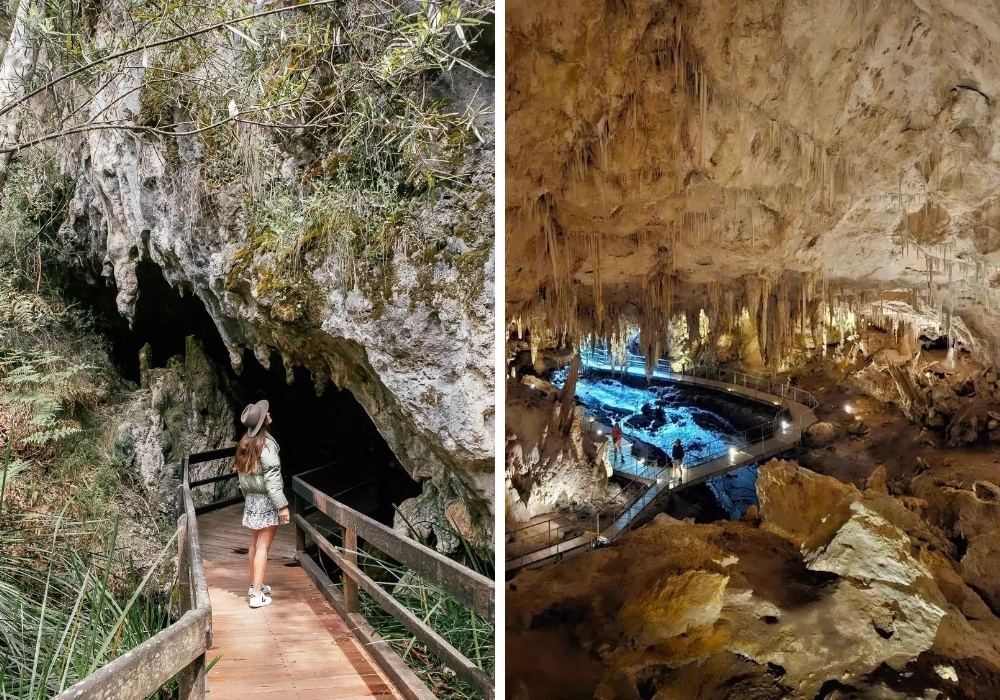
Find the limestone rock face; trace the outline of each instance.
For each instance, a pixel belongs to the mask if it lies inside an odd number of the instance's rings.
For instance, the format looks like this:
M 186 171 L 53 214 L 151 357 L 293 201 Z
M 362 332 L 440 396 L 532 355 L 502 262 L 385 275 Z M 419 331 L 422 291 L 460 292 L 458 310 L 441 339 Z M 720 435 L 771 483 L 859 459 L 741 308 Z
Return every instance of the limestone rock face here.
M 509 521 L 516 523 L 559 508 L 590 501 L 602 493 L 608 478 L 605 465 L 608 447 L 606 440 L 597 439 L 584 430 L 582 417 L 575 412 L 566 432 L 559 428 L 559 392 L 553 385 L 533 377 L 524 377 L 522 381 L 510 380 L 507 385 L 506 435 L 508 440 L 505 449 L 506 514 Z
M 174 513 L 176 493 L 181 477 L 181 461 L 186 454 L 233 446 L 234 416 L 219 383 L 217 371 L 197 339 L 188 337 L 185 356 L 171 358 L 166 368 L 143 368 L 142 389 L 135 393 L 116 431 L 118 447 L 136 468 L 152 498 L 164 513 Z M 237 494 L 237 485 L 233 480 L 194 489 L 191 496 L 197 506 Z M 192 482 L 232 471 L 232 459 L 192 466 L 190 476 Z
M 237 177 L 230 185 L 207 187 L 200 176 L 207 154 L 200 136 L 145 140 L 128 131 L 95 130 L 78 140 L 59 141 L 64 173 L 71 182 L 71 196 L 58 243 L 70 261 L 94 262 L 105 279 L 87 279 L 90 284 L 114 283 L 119 313 L 131 320 L 142 290 L 136 267 L 145 260 L 156 264 L 170 285 L 193 294 L 204 303 L 238 371 L 247 350 L 266 365 L 273 350 L 281 355 L 285 368 L 306 367 L 320 392 L 331 382 L 355 395 L 410 476 L 426 485 L 422 499 L 440 527 L 447 527 L 446 508 L 457 499 L 470 503 L 478 541 L 492 538 L 494 430 L 494 253 L 485 246 L 472 251 L 462 238 L 463 231 L 485 231 L 492 242 L 493 218 L 493 163 L 492 124 L 480 124 L 483 142 L 471 144 L 464 155 L 462 192 L 444 191 L 433 204 L 414 200 L 406 213 L 420 233 L 441 238 L 424 250 L 394 249 L 375 290 L 356 284 L 357 267 L 344 264 L 323 245 L 303 253 L 302 272 L 293 285 L 275 282 L 288 265 L 272 252 L 256 252 L 250 232 L 254 223 L 243 206 L 244 185 Z M 129 123 L 140 110 L 141 70 L 117 78 L 100 94 L 107 121 Z M 472 80 L 460 68 L 438 82 L 459 113 L 469 107 L 491 111 L 493 79 Z M 265 187 L 289 185 L 302 167 L 326 156 L 321 145 L 291 143 L 285 163 L 264 173 Z M 354 262 L 363 269 L 369 261 L 362 256 Z
M 962 579 L 976 590 L 994 610 L 1000 609 L 1000 500 L 997 496 L 1000 490 L 990 479 L 997 479 L 995 466 L 954 465 L 932 473 L 921 474 L 913 479 L 913 491 L 927 502 L 928 518 L 953 539 L 964 543 L 965 550 L 960 559 L 960 572 Z
M 842 577 L 866 581 L 875 581 L 906 586 L 913 584 L 919 577 L 929 577 L 930 573 L 910 555 L 911 544 L 909 536 L 859 500 L 839 504 L 822 525 L 803 545 L 803 557 L 807 567 L 813 570 L 832 572 Z

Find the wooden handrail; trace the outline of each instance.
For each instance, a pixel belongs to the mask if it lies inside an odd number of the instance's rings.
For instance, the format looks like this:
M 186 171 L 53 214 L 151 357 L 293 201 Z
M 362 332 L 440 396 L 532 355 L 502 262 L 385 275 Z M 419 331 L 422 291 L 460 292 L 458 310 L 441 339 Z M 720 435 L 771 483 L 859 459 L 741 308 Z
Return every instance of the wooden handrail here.
M 358 590 L 362 589 L 488 700 L 495 698 L 494 680 L 402 605 L 362 571 L 357 562 L 357 541 L 360 536 L 481 614 L 493 620 L 494 591 L 492 581 L 336 501 L 302 481 L 298 476 L 293 477 L 297 558 L 318 587 L 407 700 L 434 700 L 434 696 L 384 639 L 377 634 L 358 612 Z M 190 488 L 224 480 L 222 476 L 190 483 L 190 465 L 232 457 L 235 447 L 185 456 L 178 500 L 182 512 L 178 519 L 178 562 L 181 615 L 173 624 L 58 695 L 56 700 L 143 700 L 176 676 L 180 682 L 180 697 L 186 700 L 203 700 L 207 695 L 206 654 L 212 643 L 212 609 L 203 564 L 196 515 L 199 510 L 216 507 L 218 503 L 195 509 Z M 344 571 L 344 593 L 340 592 L 315 562 L 304 553 L 306 533 Z M 344 528 L 344 548 L 338 549 L 304 518 L 304 511 L 308 502 Z
M 215 450 L 191 454 L 188 459 L 188 464 L 192 465 L 236 456 L 237 446 L 226 447 Z
M 180 597 L 182 615 L 173 624 L 56 696 L 57 700 L 140 700 L 149 696 L 176 676 L 180 677 L 180 697 L 189 700 L 203 699 L 206 694 L 206 652 L 212 642 L 212 610 L 202 560 L 196 517 L 189 484 L 189 458 L 185 456 L 178 500 L 183 512 L 178 519 L 178 562 Z
M 483 697 L 492 700 L 496 693 L 494 680 L 398 601 L 357 565 L 358 538 L 363 539 L 488 619 L 493 619 L 495 589 L 491 580 L 335 500 L 302 480 L 300 476 L 293 477 L 297 557 L 319 588 L 373 655 L 376 661 L 408 700 L 426 700 L 434 697 L 394 651 L 365 621 L 358 611 L 358 590 L 363 589 L 385 611 L 398 621 Z M 343 529 L 343 547 L 336 547 L 315 527 L 306 520 L 303 512 L 307 504 L 314 506 Z M 343 594 L 338 590 L 329 578 L 304 551 L 307 535 L 340 568 L 343 578 Z
M 201 486 L 223 481 L 234 479 L 239 477 L 237 472 L 234 471 L 205 479 L 196 481 L 190 483 L 190 488 L 195 488 Z
M 354 532 L 359 536 L 473 609 L 482 616 L 492 619 L 494 612 L 494 587 L 492 581 L 434 550 L 410 538 L 401 535 L 391 528 L 333 499 L 296 476 L 293 480 L 293 490 L 334 522 Z

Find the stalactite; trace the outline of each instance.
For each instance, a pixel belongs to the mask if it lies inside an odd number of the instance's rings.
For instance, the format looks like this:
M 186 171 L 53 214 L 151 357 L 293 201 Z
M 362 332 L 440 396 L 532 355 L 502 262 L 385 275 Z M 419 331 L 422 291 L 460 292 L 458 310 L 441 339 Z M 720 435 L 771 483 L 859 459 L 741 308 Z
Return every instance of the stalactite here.
M 601 266 L 602 250 L 601 246 L 602 236 L 599 234 L 592 234 L 589 238 L 590 258 L 592 262 L 593 272 L 593 299 L 595 315 L 596 333 L 601 334 L 603 330 L 604 318 L 603 284 L 601 274 Z

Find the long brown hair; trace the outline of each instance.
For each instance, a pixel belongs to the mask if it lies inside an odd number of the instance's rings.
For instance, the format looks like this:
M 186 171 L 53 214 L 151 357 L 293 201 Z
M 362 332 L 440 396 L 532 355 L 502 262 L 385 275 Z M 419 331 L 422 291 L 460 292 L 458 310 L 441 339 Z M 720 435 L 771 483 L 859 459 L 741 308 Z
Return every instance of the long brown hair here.
M 257 471 L 260 465 L 260 459 L 268 431 L 268 422 L 266 419 L 264 424 L 255 436 L 250 436 L 249 430 L 239 441 L 234 463 L 234 470 L 238 473 L 245 475 Z

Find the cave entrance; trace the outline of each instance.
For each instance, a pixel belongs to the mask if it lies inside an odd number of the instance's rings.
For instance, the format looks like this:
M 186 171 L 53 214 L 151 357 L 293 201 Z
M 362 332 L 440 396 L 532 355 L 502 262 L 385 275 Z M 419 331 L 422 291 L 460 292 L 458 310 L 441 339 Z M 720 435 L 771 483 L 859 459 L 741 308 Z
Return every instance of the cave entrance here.
M 151 346 L 151 367 L 165 367 L 172 356 L 184 354 L 186 337 L 196 336 L 217 369 L 220 385 L 234 413 L 233 438 L 238 439 L 245 430 L 238 421 L 244 407 L 263 398 L 269 400 L 275 438 L 280 445 L 283 475 L 288 488 L 293 476 L 322 466 L 324 470 L 310 478 L 310 484 L 333 496 L 341 492 L 345 503 L 391 526 L 395 505 L 420 493 L 420 485 L 409 477 L 369 416 L 353 395 L 330 382 L 319 397 L 310 373 L 300 366 L 293 369 L 294 382 L 288 385 L 281 355 L 274 352 L 266 369 L 250 351 L 244 354 L 242 371 L 239 375 L 231 368 L 228 350 L 202 301 L 191 292 L 182 295 L 168 284 L 157 265 L 145 260 L 137 266 L 139 293 L 132 328 L 117 310 L 116 287 L 103 281 L 95 269 L 83 270 L 71 275 L 60 269 L 60 285 L 67 300 L 91 310 L 95 329 L 106 338 L 110 358 L 124 378 L 139 384 L 139 350 L 147 343 Z

